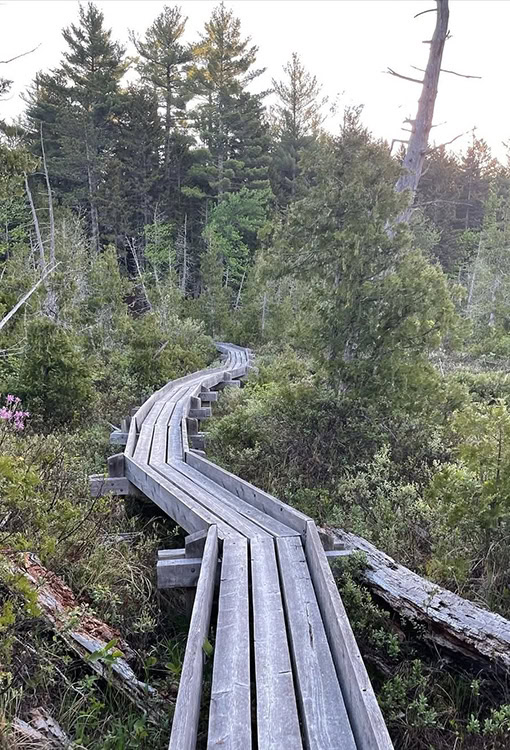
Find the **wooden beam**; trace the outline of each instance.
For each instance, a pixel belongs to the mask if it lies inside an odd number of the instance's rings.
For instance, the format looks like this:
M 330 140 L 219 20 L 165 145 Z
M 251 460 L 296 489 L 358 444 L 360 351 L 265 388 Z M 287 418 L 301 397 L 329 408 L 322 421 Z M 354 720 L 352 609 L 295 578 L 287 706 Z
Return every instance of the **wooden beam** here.
M 120 430 L 116 430 L 111 432 L 109 440 L 110 444 L 116 444 L 124 446 L 127 444 L 128 438 L 128 432 L 123 432 Z
M 305 542 L 305 553 L 337 673 L 351 725 L 358 747 L 364 750 L 393 750 L 393 746 L 354 636 L 327 559 L 324 553 L 317 529 L 313 521 L 309 521 Z
M 190 409 L 189 414 L 189 418 L 194 418 L 200 420 L 204 420 L 210 418 L 212 415 L 212 411 L 211 407 L 203 407 L 199 408 L 194 408 Z
M 287 616 L 287 623 L 294 666 L 296 686 L 301 710 L 301 718 L 307 750 L 357 750 L 335 668 L 300 537 L 277 538 L 276 543 L 284 604 Z
M 216 526 L 209 529 L 205 546 L 201 574 L 199 578 L 182 669 L 169 746 L 169 750 L 195 750 L 196 746 L 199 720 L 204 656 L 204 645 L 208 636 L 216 575 L 218 552 L 218 539 Z
M 189 452 L 185 456 L 185 462 L 219 485 L 283 524 L 303 535 L 306 533 L 308 517 L 290 506 L 285 504 L 251 484 L 202 457 Z
M 247 540 L 241 538 L 224 541 L 216 633 L 208 733 L 208 750 L 214 750 L 220 747 L 224 750 L 249 750 L 252 746 L 251 728 L 250 661 L 249 585 L 248 576 L 248 545 Z
M 272 539 L 256 539 L 251 541 L 251 560 L 254 644 L 258 746 L 262 750 L 281 750 L 287 748 L 294 750 L 302 750 L 301 735 L 287 635 L 274 543 Z
M 157 567 L 157 589 L 183 588 L 196 586 L 199 578 L 202 562 L 202 558 L 190 558 L 188 559 L 168 559 L 158 560 Z

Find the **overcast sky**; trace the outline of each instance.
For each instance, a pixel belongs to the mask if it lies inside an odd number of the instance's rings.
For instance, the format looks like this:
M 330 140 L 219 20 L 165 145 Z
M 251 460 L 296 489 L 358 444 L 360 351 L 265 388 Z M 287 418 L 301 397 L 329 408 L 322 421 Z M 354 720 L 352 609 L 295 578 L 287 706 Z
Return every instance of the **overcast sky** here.
M 324 92 L 332 98 L 339 95 L 340 106 L 362 103 L 365 107 L 364 121 L 374 133 L 389 140 L 406 136 L 400 132 L 402 120 L 415 112 L 420 87 L 415 84 L 399 80 L 383 73 L 388 66 L 404 74 L 417 76 L 410 66 L 424 67 L 429 47 L 421 42 L 429 38 L 436 18 L 432 13 L 414 19 L 413 15 L 435 5 L 432 0 L 231 0 L 227 3 L 241 19 L 243 32 L 259 46 L 259 64 L 268 68 L 257 84 L 262 88 L 268 87 L 273 76 L 279 77 L 283 65 L 294 50 L 300 54 L 305 65 L 323 84 Z M 482 80 L 470 80 L 442 73 L 435 123 L 447 123 L 432 131 L 436 142 L 445 142 L 476 126 L 478 136 L 486 139 L 501 159 L 507 154 L 503 142 L 510 141 L 509 60 L 510 0 L 450 0 L 450 29 L 452 37 L 447 43 L 442 67 L 467 74 L 482 76 Z M 15 81 L 10 97 L 0 103 L 0 118 L 16 117 L 24 109 L 20 95 L 39 70 L 56 66 L 65 47 L 60 30 L 77 18 L 78 4 L 77 0 L 0 0 L 0 59 L 6 59 L 39 44 L 39 48 L 29 56 L 0 67 L 0 74 Z M 165 4 L 155 0 L 104 0 L 98 3 L 113 34 L 133 52 L 128 40 L 128 28 L 143 33 Z M 195 39 L 215 4 L 214 0 L 182 0 L 179 4 L 188 18 L 187 39 Z M 464 149 L 472 136 L 467 135 L 457 141 L 452 148 Z

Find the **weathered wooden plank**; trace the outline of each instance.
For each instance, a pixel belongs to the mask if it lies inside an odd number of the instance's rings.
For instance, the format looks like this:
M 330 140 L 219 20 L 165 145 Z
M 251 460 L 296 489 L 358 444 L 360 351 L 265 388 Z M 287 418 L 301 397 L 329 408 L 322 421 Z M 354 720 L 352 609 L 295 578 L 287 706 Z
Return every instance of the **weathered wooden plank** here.
M 205 453 L 205 443 L 206 439 L 204 433 L 198 433 L 194 435 L 188 435 L 188 439 L 191 444 L 192 449 L 201 451 Z
M 212 526 L 209 530 L 203 556 L 201 574 L 198 582 L 186 649 L 183 663 L 169 746 L 169 750 L 195 750 L 196 746 L 201 696 L 204 653 L 203 649 L 209 630 L 218 555 L 218 540 L 216 527 Z
M 302 749 L 302 744 L 283 607 L 274 544 L 273 539 L 257 539 L 251 541 L 251 560 L 253 615 L 257 716 L 258 747 L 267 750 L 282 750 L 282 748 Z
M 185 548 L 179 548 L 178 549 L 160 550 L 158 552 L 158 561 L 160 560 L 183 559 L 185 556 Z
M 189 412 L 189 418 L 195 418 L 199 420 L 204 420 L 210 418 L 212 415 L 212 411 L 211 407 L 203 407 L 199 408 L 191 408 Z
M 184 462 L 174 462 L 173 465 L 175 469 L 189 478 L 198 486 L 202 488 L 220 500 L 229 507 L 249 519 L 258 526 L 273 536 L 292 536 L 298 534 L 298 532 L 270 516 L 227 490 L 214 482 L 206 476 Z
M 218 394 L 217 392 L 209 391 L 201 391 L 199 395 L 201 401 L 204 402 L 208 403 L 212 402 L 216 402 L 218 398 Z
M 234 539 L 224 541 L 218 608 L 218 618 L 217 622 L 207 746 L 208 750 L 219 748 L 223 750 L 251 750 L 250 667 L 250 633 L 249 610 L 248 561 L 248 544 L 245 539 Z
M 132 486 L 128 480 L 124 477 L 106 477 L 103 475 L 98 474 L 89 476 L 89 484 L 90 492 L 93 497 L 98 497 L 109 494 L 113 494 L 117 496 L 126 496 L 132 494 Z
M 157 472 L 199 504 L 213 513 L 234 529 L 247 538 L 252 538 L 256 536 L 268 536 L 267 532 L 253 523 L 249 520 L 217 498 L 206 491 L 178 471 L 175 467 L 176 461 L 169 464 L 151 465 Z
M 155 463 L 166 460 L 168 436 L 168 424 L 172 416 L 178 396 L 178 393 L 166 402 L 158 417 L 154 426 L 154 432 L 149 461 Z
M 112 478 L 117 477 L 123 477 L 125 473 L 125 462 L 124 453 L 119 453 L 108 457 L 107 461 L 108 467 L 108 476 Z
M 110 433 L 109 440 L 110 444 L 116 445 L 116 444 L 125 446 L 127 444 L 128 436 L 129 432 L 124 432 L 120 430 L 115 430 Z
M 131 420 L 129 429 L 128 438 L 124 451 L 125 455 L 129 456 L 133 456 L 134 451 L 136 443 L 137 433 L 137 425 L 136 418 L 133 417 Z
M 185 462 L 228 491 L 301 534 L 305 534 L 309 518 L 305 515 L 238 477 L 204 458 L 188 452 L 185 456 Z
M 148 463 L 151 449 L 154 430 L 154 425 L 143 423 L 140 429 L 140 431 L 134 452 L 134 459 L 140 463 Z
M 196 586 L 199 578 L 202 562 L 202 558 L 192 558 L 178 559 L 160 559 L 157 563 L 157 588 L 162 589 L 175 588 L 179 587 L 183 588 Z
M 364 750 L 392 750 L 393 746 L 359 651 L 327 559 L 324 553 L 314 521 L 309 521 L 305 542 L 305 551 L 308 564 L 336 668 L 349 718 L 358 747 Z
M 300 537 L 288 538 L 278 538 L 276 542 L 285 611 L 286 615 L 298 698 L 300 707 L 305 747 L 309 750 L 357 750 L 336 672 Z
M 151 467 L 147 465 L 140 465 L 132 457 L 126 457 L 126 477 L 149 498 L 180 526 L 190 533 L 208 528 L 211 525 L 217 525 L 220 538 L 225 538 L 229 536 L 233 536 L 236 532 L 208 509 L 198 503 L 178 487 L 173 484 Z

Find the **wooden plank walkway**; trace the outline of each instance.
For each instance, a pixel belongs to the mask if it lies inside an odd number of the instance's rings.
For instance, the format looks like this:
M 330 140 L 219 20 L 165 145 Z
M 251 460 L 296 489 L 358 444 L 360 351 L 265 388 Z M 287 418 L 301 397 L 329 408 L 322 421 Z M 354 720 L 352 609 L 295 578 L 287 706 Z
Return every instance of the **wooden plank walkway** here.
M 392 745 L 314 524 L 310 518 L 253 485 L 208 461 L 199 449 L 202 441 L 194 436 L 222 390 L 249 372 L 252 363 L 250 350 L 220 342 L 221 365 L 170 382 L 144 402 L 131 419 L 124 453 L 110 460 L 111 473 L 104 486 L 122 494 L 127 489 L 143 492 L 190 535 L 184 551 L 160 554 L 160 576 L 161 586 L 197 584 L 188 639 L 168 750 L 196 750 L 199 716 L 208 717 L 207 749 L 232 750 L 391 750 Z M 204 704 L 202 689 L 205 639 L 215 645 L 209 705 Z M 95 493 L 102 492 L 97 475 L 90 483 Z M 217 590 L 217 608 L 212 605 Z

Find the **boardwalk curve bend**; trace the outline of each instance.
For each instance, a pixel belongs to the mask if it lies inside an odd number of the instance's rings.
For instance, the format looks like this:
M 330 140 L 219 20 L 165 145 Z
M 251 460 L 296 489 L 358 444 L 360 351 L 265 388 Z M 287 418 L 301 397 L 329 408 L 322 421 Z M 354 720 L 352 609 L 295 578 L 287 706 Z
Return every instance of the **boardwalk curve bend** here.
M 207 749 L 231 750 L 390 750 L 392 745 L 345 612 L 314 522 L 310 518 L 206 459 L 198 426 L 208 415 L 220 389 L 235 387 L 250 368 L 251 351 L 231 344 L 217 344 L 222 356 L 222 365 L 172 381 L 151 396 L 135 413 L 125 434 L 125 452 L 110 458 L 106 488 L 123 494 L 141 492 L 155 503 L 189 534 L 183 554 L 172 551 L 159 553 L 158 585 L 196 585 L 189 630 L 169 746 L 170 750 L 195 750 L 202 699 L 204 647 L 212 627 L 215 632 L 211 694 L 208 709 Z

